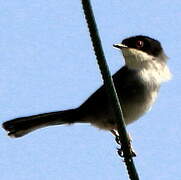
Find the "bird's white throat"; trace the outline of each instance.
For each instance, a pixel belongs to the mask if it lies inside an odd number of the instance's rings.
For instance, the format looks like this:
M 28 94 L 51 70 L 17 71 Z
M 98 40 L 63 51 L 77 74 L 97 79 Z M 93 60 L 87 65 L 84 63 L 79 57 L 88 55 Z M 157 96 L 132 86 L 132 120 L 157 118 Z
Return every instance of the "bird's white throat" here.
M 171 74 L 167 65 L 166 64 L 166 57 L 163 52 L 160 56 L 156 57 L 150 55 L 142 51 L 136 49 L 130 48 L 126 48 L 121 50 L 125 59 L 125 62 L 128 68 L 133 69 L 138 71 L 140 75 L 140 78 L 148 83 L 155 83 L 159 84 L 163 82 L 167 81 L 171 79 Z

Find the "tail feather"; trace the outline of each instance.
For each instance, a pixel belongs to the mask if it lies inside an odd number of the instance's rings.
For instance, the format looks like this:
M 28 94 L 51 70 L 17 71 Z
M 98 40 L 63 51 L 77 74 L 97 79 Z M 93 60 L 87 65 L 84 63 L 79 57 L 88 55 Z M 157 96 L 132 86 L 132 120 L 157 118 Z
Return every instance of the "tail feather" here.
M 40 128 L 53 125 L 70 124 L 76 122 L 80 122 L 81 117 L 80 119 L 79 111 L 76 109 L 72 109 L 68 110 L 62 111 L 48 113 L 30 116 L 28 117 L 22 117 L 18 118 L 8 121 L 4 122 L 3 125 L 2 125 L 5 130 L 9 132 L 8 135 L 12 137 L 20 137 L 26 135 L 26 134 L 39 128 Z

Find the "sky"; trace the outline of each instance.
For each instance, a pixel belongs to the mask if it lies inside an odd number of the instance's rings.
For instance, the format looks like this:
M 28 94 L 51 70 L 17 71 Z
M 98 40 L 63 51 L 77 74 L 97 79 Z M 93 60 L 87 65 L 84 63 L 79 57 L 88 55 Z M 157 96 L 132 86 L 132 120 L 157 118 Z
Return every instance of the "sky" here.
M 54 0 L 20 0 L 8 1 L 0 0 L 0 68 L 0 123 L 12 118 L 78 107 L 84 101 L 98 88 L 103 84 L 91 44 L 80 1 Z M 180 69 L 181 63 L 179 55 L 181 47 L 181 10 L 181 1 L 159 0 L 148 1 L 142 0 L 123 1 L 117 0 L 91 0 L 105 54 L 111 73 L 115 73 L 125 63 L 121 53 L 111 46 L 127 37 L 140 34 L 152 37 L 160 41 L 169 59 L 168 64 L 173 75 L 172 80 L 162 85 L 158 98 L 151 111 L 146 114 L 127 128 L 133 139 L 133 146 L 138 155 L 134 160 L 140 179 L 153 180 L 180 180 L 181 174 L 181 158 L 180 154 L 181 144 L 180 118 L 181 106 L 180 94 L 181 90 L 181 76 Z M 116 150 L 117 146 L 112 135 L 106 131 L 100 130 L 88 124 L 76 124 L 71 126 L 57 126 L 41 129 L 21 138 L 15 139 L 9 138 L 4 130 L 0 127 L 0 153 L 1 157 L 0 164 L 1 180 L 58 180 L 62 179 L 71 180 L 79 179 L 92 180 L 109 180 L 128 179 L 124 163 L 117 154 Z

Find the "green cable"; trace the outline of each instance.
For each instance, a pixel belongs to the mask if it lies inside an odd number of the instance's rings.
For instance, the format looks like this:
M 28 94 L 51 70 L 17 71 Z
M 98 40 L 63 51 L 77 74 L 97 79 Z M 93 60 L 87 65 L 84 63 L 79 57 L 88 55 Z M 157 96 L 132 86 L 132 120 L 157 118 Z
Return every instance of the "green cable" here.
M 115 110 L 115 114 L 117 122 L 118 131 L 121 143 L 121 148 L 123 153 L 124 161 L 126 165 L 128 171 L 129 177 L 132 180 L 139 180 L 139 178 L 135 167 L 130 149 L 131 145 L 130 146 L 130 141 L 127 134 L 126 128 L 122 111 L 117 94 L 115 88 L 112 78 L 109 71 L 108 65 L 107 65 L 100 39 L 92 9 L 91 5 L 89 0 L 82 0 L 82 4 L 89 31 L 92 43 L 97 60 L 102 76 L 106 89 L 114 110 Z

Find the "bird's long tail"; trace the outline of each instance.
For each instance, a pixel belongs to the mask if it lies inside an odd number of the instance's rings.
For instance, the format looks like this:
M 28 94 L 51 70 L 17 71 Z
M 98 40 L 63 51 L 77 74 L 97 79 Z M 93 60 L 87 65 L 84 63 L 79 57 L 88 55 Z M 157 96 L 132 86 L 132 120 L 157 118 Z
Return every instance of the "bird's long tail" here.
M 81 122 L 81 120 L 80 113 L 78 109 L 69 109 L 71 110 L 59 111 L 55 112 L 47 113 L 25 117 L 18 118 L 4 122 L 3 125 L 2 125 L 5 130 L 8 131 L 8 135 L 12 137 L 20 137 L 25 135 L 30 132 L 40 128 L 53 125 L 70 124 L 76 122 Z

